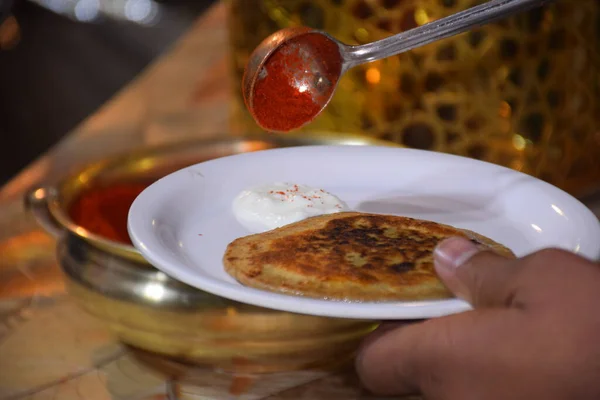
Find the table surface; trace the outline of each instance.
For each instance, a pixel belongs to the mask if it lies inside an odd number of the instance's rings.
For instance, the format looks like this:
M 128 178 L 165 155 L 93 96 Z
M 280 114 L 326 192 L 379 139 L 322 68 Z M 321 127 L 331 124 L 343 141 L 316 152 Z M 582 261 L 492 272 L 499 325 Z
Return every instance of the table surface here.
M 0 372 L 0 399 L 17 399 L 156 400 L 169 398 L 166 377 L 139 364 L 109 333 L 101 323 L 78 308 L 66 294 L 61 274 L 55 260 L 55 241 L 40 229 L 23 208 L 22 197 L 26 190 L 42 182 L 49 183 L 88 162 L 131 149 L 194 137 L 200 138 L 227 134 L 230 92 L 227 63 L 226 9 L 218 3 L 204 14 L 190 30 L 171 49 L 103 107 L 85 121 L 64 139 L 0 190 Z M 301 372 L 262 376 L 234 376 L 206 369 L 197 374 L 193 384 L 182 386 L 178 398 L 207 400 L 232 398 L 281 400 L 286 399 L 374 399 L 361 390 L 351 369 L 334 372 Z M 591 208 L 600 215 L 600 208 L 596 202 Z

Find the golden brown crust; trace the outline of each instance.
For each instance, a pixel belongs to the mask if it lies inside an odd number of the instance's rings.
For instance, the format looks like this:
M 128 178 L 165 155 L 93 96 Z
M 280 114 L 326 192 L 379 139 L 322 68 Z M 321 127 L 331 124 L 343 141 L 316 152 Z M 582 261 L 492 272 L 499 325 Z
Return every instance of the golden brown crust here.
M 452 296 L 434 273 L 432 251 L 440 240 L 452 236 L 462 236 L 509 257 L 515 256 L 510 250 L 490 239 L 476 233 L 433 222 L 398 216 L 352 212 L 344 212 L 314 217 L 270 231 L 235 239 L 227 248 L 223 260 L 226 271 L 243 285 L 275 292 L 299 295 L 308 297 L 352 301 L 377 301 L 442 299 Z

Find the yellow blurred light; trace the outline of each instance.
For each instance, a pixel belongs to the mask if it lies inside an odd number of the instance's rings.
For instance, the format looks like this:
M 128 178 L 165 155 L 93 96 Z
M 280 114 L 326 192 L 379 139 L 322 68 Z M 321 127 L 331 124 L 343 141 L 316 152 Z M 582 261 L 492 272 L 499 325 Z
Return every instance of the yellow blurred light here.
M 381 78 L 381 74 L 379 70 L 379 69 L 372 67 L 366 70 L 366 80 L 371 84 L 376 84 L 380 82 Z
M 142 170 L 149 170 L 153 168 L 155 164 L 155 160 L 151 158 L 146 158 L 139 161 L 139 168 Z
M 417 23 L 417 24 L 422 25 L 426 24 L 430 22 L 430 18 L 425 10 L 421 8 L 416 10 L 414 14 L 414 18 Z
M 355 35 L 358 40 L 362 42 L 364 42 L 368 41 L 369 37 L 369 32 L 364 28 L 360 28 L 355 31 Z
M 520 151 L 525 149 L 527 143 L 525 139 L 521 135 L 515 134 L 512 139 L 513 146 L 518 150 Z
M 45 190 L 41 188 L 36 190 L 35 189 L 34 195 L 35 199 L 40 200 L 44 199 L 46 196 L 46 190 Z
M 269 16 L 272 20 L 277 21 L 281 20 L 284 18 L 284 14 L 283 14 L 281 9 L 279 8 L 274 8 L 269 11 Z
M 88 182 L 90 178 L 90 177 L 87 173 L 83 173 L 79 175 L 78 180 L 82 183 L 84 184 Z

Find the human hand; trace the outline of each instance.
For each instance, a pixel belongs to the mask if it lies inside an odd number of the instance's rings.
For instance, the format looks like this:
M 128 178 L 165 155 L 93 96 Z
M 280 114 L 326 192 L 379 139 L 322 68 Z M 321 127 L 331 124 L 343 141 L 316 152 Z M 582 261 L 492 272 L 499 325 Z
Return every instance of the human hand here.
M 450 290 L 473 305 L 475 310 L 398 327 L 384 325 L 365 341 L 357 358 L 357 371 L 365 387 L 378 394 L 422 394 L 429 400 L 509 400 L 600 399 L 600 266 L 569 252 L 554 249 L 544 250 L 520 259 L 507 259 L 487 251 L 481 251 L 466 239 L 452 238 L 440 244 L 435 253 L 436 272 Z

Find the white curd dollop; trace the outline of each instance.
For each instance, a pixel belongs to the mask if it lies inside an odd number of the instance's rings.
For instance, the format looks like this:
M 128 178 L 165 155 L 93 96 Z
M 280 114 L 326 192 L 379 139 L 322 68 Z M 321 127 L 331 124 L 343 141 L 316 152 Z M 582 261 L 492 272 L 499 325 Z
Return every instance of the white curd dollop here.
M 238 221 L 247 229 L 255 234 L 270 230 L 314 216 L 334 213 L 344 211 L 349 211 L 348 206 L 336 196 L 324 190 L 304 185 L 284 182 L 278 182 L 244 190 L 233 200 L 233 212 Z

